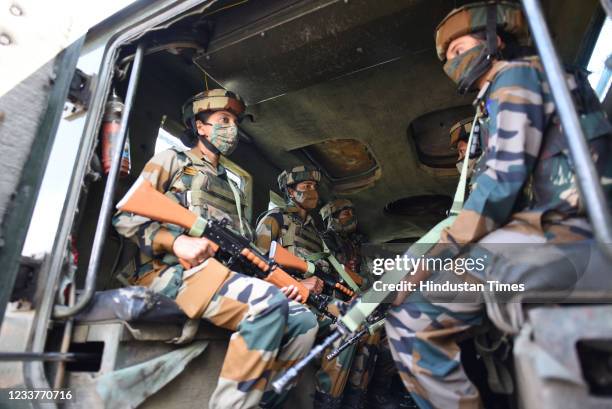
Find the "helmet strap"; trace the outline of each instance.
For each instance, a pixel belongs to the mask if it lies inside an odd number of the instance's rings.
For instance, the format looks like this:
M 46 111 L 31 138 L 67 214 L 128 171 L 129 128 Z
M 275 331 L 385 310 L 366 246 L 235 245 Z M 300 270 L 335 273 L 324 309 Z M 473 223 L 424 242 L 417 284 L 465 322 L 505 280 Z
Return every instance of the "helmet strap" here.
M 220 151 L 206 138 L 206 136 L 198 134 L 199 141 L 200 140 L 203 144 L 204 146 L 214 154 L 217 155 L 221 155 Z
M 463 95 L 472 90 L 476 81 L 488 72 L 492 65 L 494 57 L 498 55 L 497 42 L 497 33 L 496 29 L 497 23 L 497 3 L 492 3 L 487 6 L 487 24 L 485 33 L 486 37 L 486 48 L 485 50 L 478 59 L 466 77 L 459 81 L 458 86 L 458 90 L 459 94 Z

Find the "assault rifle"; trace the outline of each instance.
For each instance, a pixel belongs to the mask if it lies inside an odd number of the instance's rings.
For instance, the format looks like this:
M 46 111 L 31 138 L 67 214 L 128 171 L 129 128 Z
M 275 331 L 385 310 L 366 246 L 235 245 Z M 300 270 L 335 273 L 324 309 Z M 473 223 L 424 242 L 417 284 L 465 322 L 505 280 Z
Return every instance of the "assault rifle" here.
M 385 324 L 386 309 L 381 306 L 376 311 L 376 312 L 369 316 L 363 326 L 363 329 L 346 338 L 342 344 L 326 355 L 326 359 L 330 361 L 337 357 L 340 353 L 360 340 L 364 335 L 368 334 L 372 335 L 378 331 Z
M 288 384 L 292 382 L 306 366 L 338 339 L 344 338 L 344 342 L 338 349 L 343 346 L 345 350 L 350 344 L 355 342 L 368 331 L 367 326 L 379 322 L 384 316 L 390 305 L 392 293 L 386 295 L 385 300 L 381 301 L 373 301 L 380 298 L 380 295 L 372 288 L 353 303 L 347 312 L 337 320 L 335 330 L 316 346 L 303 358 L 271 384 L 273 388 L 278 394 L 282 392 Z M 440 222 L 418 241 L 411 246 L 405 254 L 409 257 L 418 257 L 428 251 L 438 241 L 441 231 L 452 224 L 457 215 L 452 213 L 448 218 Z M 380 277 L 380 281 L 384 284 L 398 284 L 410 271 L 404 270 L 390 270 Z M 335 350 L 327 356 L 334 354 Z M 361 328 L 364 323 L 366 328 Z
M 373 288 L 359 298 L 350 308 L 347 313 L 338 319 L 335 331 L 325 338 L 323 342 L 312 349 L 303 359 L 299 361 L 272 384 L 274 390 L 279 393 L 298 376 L 300 371 L 321 352 L 334 343 L 338 339 L 344 336 L 347 340 L 356 337 L 359 328 L 381 312 L 379 310 L 388 308 L 389 298 L 393 293 L 387 293 L 384 301 L 374 301 L 381 298 Z M 449 217 L 441 221 L 409 248 L 404 255 L 416 258 L 427 253 L 439 240 L 442 231 L 453 224 L 464 204 L 467 181 L 467 172 L 469 155 L 466 155 L 463 162 L 461 174 L 454 197 L 453 204 L 449 212 Z M 391 270 L 386 272 L 380 278 L 381 286 L 399 284 L 410 271 L 402 270 Z M 477 120 L 482 114 L 479 106 L 473 122 L 466 150 L 470 152 Z M 383 305 L 387 300 L 387 306 Z
M 154 189 L 149 181 L 139 178 L 117 206 L 120 210 L 130 212 L 164 223 L 171 223 L 187 229 L 187 234 L 193 237 L 203 237 L 208 239 L 212 248 L 215 252 L 215 258 L 229 268 L 234 268 L 241 273 L 262 279 L 280 288 L 292 285 L 297 288 L 303 303 L 307 303 L 331 318 L 336 318 L 327 311 L 327 306 L 332 298 L 322 294 L 310 293 L 306 287 L 282 269 L 279 265 L 262 254 L 258 249 L 251 245 L 250 241 L 229 228 L 226 221 L 207 220 L 186 209 L 163 194 Z M 180 260 L 181 264 L 187 269 L 191 267 L 185 260 Z M 194 273 L 198 272 L 199 265 L 189 270 Z M 218 268 L 216 263 L 213 267 Z
M 348 299 L 352 298 L 355 292 L 336 280 L 332 275 L 323 271 L 313 263 L 296 256 L 291 253 L 274 240 L 271 244 L 269 254 L 270 259 L 288 270 L 296 271 L 300 274 L 314 275 L 323 281 L 324 285 L 323 292 L 328 295 L 333 295 L 334 291 L 337 291 Z

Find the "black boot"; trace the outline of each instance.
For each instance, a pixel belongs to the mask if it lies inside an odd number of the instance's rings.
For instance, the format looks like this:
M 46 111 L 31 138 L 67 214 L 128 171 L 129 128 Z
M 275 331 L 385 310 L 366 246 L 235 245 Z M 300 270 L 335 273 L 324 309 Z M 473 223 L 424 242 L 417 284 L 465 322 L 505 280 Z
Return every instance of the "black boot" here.
M 342 402 L 341 398 L 336 398 L 326 393 L 316 391 L 315 394 L 313 404 L 313 409 L 340 409 L 341 402 Z
M 345 389 L 345 390 L 343 395 L 341 409 L 366 409 L 366 403 L 367 395 L 366 391 L 348 386 Z
M 411 395 L 408 391 L 404 391 L 400 393 L 399 392 L 398 400 L 399 404 L 398 408 L 401 409 L 419 409 L 418 405 L 416 403 L 413 399 Z

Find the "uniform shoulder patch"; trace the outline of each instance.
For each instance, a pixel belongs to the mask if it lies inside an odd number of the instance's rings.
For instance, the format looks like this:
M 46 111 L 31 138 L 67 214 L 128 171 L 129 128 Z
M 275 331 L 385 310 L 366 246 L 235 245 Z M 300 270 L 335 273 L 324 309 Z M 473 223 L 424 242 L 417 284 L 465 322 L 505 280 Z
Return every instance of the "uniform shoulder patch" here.
M 198 174 L 198 170 L 194 167 L 189 165 L 184 167 L 183 172 L 185 175 L 194 176 Z

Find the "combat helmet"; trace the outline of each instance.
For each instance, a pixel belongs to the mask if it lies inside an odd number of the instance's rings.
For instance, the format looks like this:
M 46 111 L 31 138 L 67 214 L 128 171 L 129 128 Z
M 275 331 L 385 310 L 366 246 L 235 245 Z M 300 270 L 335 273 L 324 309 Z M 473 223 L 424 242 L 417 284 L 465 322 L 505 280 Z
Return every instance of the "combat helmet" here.
M 473 119 L 472 117 L 468 117 L 459 121 L 452 126 L 449 132 L 450 136 L 450 146 L 455 147 L 459 141 L 463 140 L 467 142 L 471 131 Z
M 343 210 L 348 209 L 354 210 L 354 205 L 349 199 L 335 199 L 330 202 L 321 208 L 320 213 L 321 217 L 327 228 L 339 232 L 346 232 L 355 231 L 357 223 L 355 216 L 346 226 L 341 224 L 338 218 L 339 213 Z
M 507 33 L 513 36 L 520 44 L 525 45 L 530 41 L 526 22 L 519 4 L 506 1 L 499 2 L 480 2 L 469 4 L 453 10 L 447 15 L 437 27 L 435 33 L 436 50 L 438 58 L 444 62 L 446 58 L 446 54 L 448 47 L 453 40 L 465 35 L 484 31 L 486 39 L 486 45 L 483 51 L 469 69 L 464 64 L 456 69 L 466 69 L 461 74 L 452 79 L 457 80 L 459 93 L 463 94 L 472 90 L 476 80 L 486 73 L 492 65 L 493 60 L 499 53 L 497 45 L 497 31 Z M 445 64 L 445 71 L 449 73 Z M 446 65 L 450 65 L 448 60 Z
M 185 145 L 190 147 L 194 146 L 197 140 L 197 134 L 195 130 L 195 115 L 201 112 L 212 112 L 221 110 L 225 110 L 234 114 L 241 121 L 245 111 L 245 105 L 241 97 L 237 94 L 231 91 L 223 89 L 213 89 L 201 92 L 188 99 L 183 105 L 181 110 L 182 120 L 186 130 L 181 136 L 181 140 Z
M 292 168 L 291 170 L 284 170 L 278 177 L 278 184 L 279 188 L 287 200 L 288 196 L 287 188 L 298 183 L 306 181 L 311 181 L 320 182 L 321 178 L 321 174 L 319 170 L 311 166 L 300 165 Z

